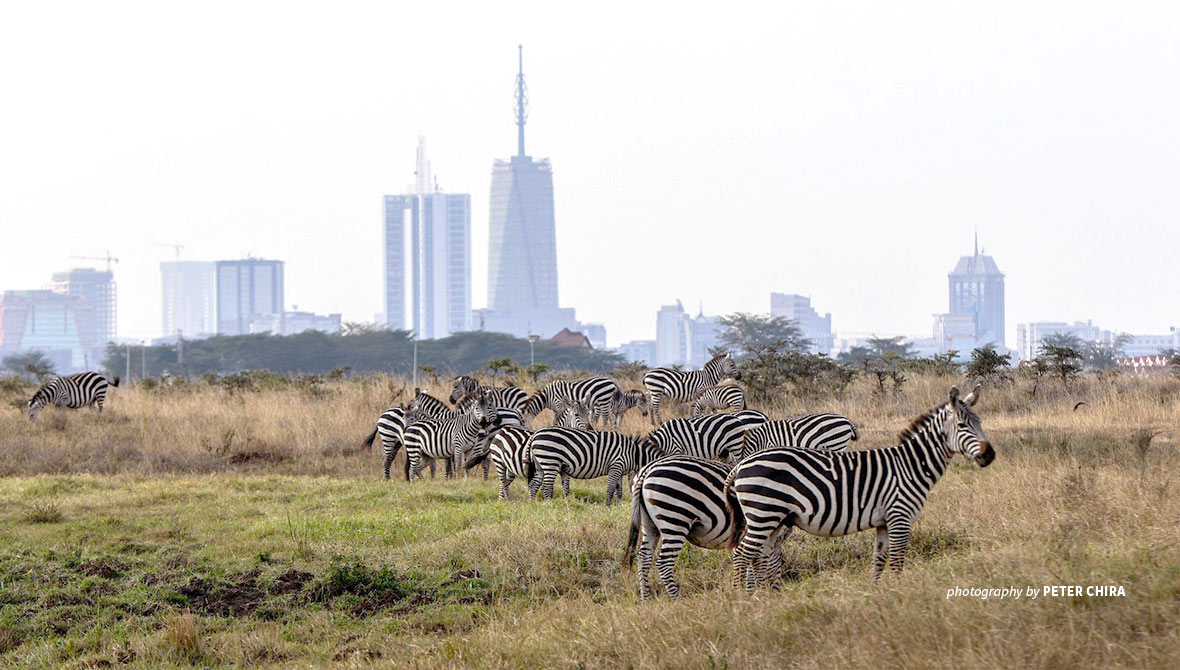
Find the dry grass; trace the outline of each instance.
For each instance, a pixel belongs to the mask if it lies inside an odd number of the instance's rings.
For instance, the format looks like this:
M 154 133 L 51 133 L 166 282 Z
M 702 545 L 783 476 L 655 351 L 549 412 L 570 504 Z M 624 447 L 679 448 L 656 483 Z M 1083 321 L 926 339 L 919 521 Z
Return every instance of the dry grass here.
M 260 665 L 335 666 L 536 667 L 1173 667 L 1180 656 L 1180 458 L 1180 386 L 1170 378 L 1086 379 L 1069 389 L 1043 384 L 1035 400 L 1019 385 L 988 386 L 977 409 L 1000 456 L 987 470 L 958 459 L 935 490 L 917 529 L 906 573 L 869 584 L 870 537 L 824 538 L 793 536 L 787 549 L 791 580 L 783 590 L 746 595 L 728 587 L 728 559 L 723 553 L 686 549 L 678 568 L 686 599 L 639 603 L 633 572 L 619 564 L 629 510 L 603 507 L 603 482 L 575 482 L 573 499 L 530 504 L 519 481 L 509 502 L 495 502 L 495 485 L 476 479 L 410 485 L 379 480 L 379 453 L 357 450 L 390 395 L 388 379 L 336 382 L 314 395 L 292 390 L 230 395 L 217 388 L 180 393 L 118 388 L 105 414 L 50 412 L 31 425 L 14 409 L 0 416 L 1 500 L 0 537 L 0 666 L 37 667 Z M 887 445 L 909 418 L 944 399 L 952 379 L 915 378 L 902 393 L 880 397 L 859 383 L 843 398 L 785 401 L 773 414 L 828 410 L 846 413 L 861 426 L 860 448 Z M 1014 601 L 945 597 L 949 587 L 1035 586 L 1121 584 L 1126 597 L 1044 597 Z M 27 510 L 51 506 L 60 516 L 56 524 L 36 523 Z M 623 427 L 634 434 L 647 428 L 635 412 Z

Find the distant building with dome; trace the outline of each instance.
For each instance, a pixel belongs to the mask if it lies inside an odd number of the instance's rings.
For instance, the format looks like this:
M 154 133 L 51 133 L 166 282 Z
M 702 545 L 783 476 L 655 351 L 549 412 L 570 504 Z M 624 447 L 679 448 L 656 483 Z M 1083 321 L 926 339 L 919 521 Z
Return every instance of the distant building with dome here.
M 1004 276 L 991 256 L 980 253 L 976 237 L 974 253 L 960 258 L 953 270 L 948 274 L 949 308 L 947 313 L 935 315 L 934 334 L 940 351 L 955 350 L 966 357 L 972 349 L 988 344 L 993 344 L 1001 351 L 1005 349 L 1005 289 Z

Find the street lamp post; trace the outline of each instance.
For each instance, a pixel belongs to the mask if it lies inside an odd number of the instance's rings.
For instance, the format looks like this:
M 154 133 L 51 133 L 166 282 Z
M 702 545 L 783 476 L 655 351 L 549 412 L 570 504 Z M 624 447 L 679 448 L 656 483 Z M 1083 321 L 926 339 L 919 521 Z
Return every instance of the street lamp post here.
M 528 339 L 530 346 L 530 367 L 533 367 L 535 364 L 534 345 L 539 338 L 540 336 L 533 334 L 528 335 Z

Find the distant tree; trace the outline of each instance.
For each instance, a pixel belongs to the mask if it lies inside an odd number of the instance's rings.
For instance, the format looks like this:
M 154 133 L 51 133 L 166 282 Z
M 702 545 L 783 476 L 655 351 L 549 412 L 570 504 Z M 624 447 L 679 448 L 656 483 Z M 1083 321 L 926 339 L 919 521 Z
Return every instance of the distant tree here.
M 1083 353 L 1080 351 L 1081 343 L 1077 337 L 1070 335 L 1058 338 L 1045 338 L 1041 343 L 1038 349 L 1038 358 L 1044 358 L 1049 370 L 1053 375 L 1061 378 L 1063 385 L 1067 385 L 1070 380 L 1075 379 L 1082 370 Z
M 810 341 L 802 336 L 802 332 L 796 323 L 789 318 L 744 313 L 740 312 L 721 317 L 719 321 L 723 329 L 720 338 L 721 343 L 740 360 L 768 347 L 781 351 L 791 350 L 802 352 L 810 346 Z
M 548 365 L 541 363 L 533 363 L 525 368 L 525 370 L 533 384 L 537 384 L 540 376 L 551 369 Z
M 501 374 L 510 375 L 515 367 L 510 358 L 501 358 L 488 361 L 484 368 L 490 372 L 493 385 L 497 381 Z
M 1168 367 L 1172 373 L 1180 376 L 1180 350 L 1169 348 L 1159 352 L 1167 359 Z
M 55 369 L 52 362 L 42 351 L 31 351 L 21 354 L 14 354 L 4 357 L 0 363 L 0 367 L 9 372 L 37 382 L 42 383 L 56 375 Z
M 998 378 L 1002 379 L 1009 378 L 1006 371 L 1010 368 L 1010 358 L 997 352 L 994 344 L 989 343 L 972 350 L 971 358 L 966 367 L 966 373 L 969 378 L 980 380 L 988 380 Z
M 1042 356 L 1038 356 L 1022 363 L 1019 369 L 1020 374 L 1032 381 L 1032 387 L 1029 392 L 1031 397 L 1035 398 L 1040 383 L 1044 376 L 1050 372 L 1050 365 L 1047 359 Z
M 1081 350 L 1085 358 L 1086 366 L 1092 370 L 1105 371 L 1117 368 L 1117 359 L 1124 357 L 1125 345 L 1131 341 L 1131 335 L 1122 333 L 1115 337 L 1113 341 L 1107 342 L 1087 342 L 1082 345 Z
M 941 376 L 957 375 L 961 373 L 961 365 L 955 360 L 959 352 L 953 349 L 943 353 L 924 358 L 902 359 L 898 364 L 903 371 L 924 375 Z
M 370 322 L 343 322 L 341 335 L 346 336 L 354 336 L 382 332 L 388 329 L 384 326 Z
M 620 378 L 639 381 L 638 380 L 649 368 L 648 364 L 638 361 L 622 364 L 611 370 L 611 375 Z

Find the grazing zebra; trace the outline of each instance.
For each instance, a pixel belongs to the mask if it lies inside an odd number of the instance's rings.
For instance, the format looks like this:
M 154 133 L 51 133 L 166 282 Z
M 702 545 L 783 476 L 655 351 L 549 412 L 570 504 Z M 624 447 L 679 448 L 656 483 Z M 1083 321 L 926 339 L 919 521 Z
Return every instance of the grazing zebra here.
M 804 415 L 783 420 L 770 420 L 748 432 L 742 457 L 773 447 L 790 447 L 842 452 L 848 449 L 851 442 L 857 440 L 859 435 L 854 423 L 846 417 L 832 413 L 817 413 Z
M 744 460 L 726 478 L 726 493 L 735 492 L 738 505 L 728 507 L 731 523 L 740 523 L 737 517 L 743 515 L 747 528 L 741 538 L 732 538 L 735 583 L 744 578 L 747 591 L 754 587 L 754 568 L 750 560 L 765 550 L 767 543 L 778 544 L 796 527 L 820 536 L 841 536 L 876 527 L 872 574 L 875 581 L 888 560 L 896 573 L 902 571 L 912 525 L 920 515 L 930 491 L 944 473 L 954 453 L 971 457 L 982 468 L 990 464 L 996 456 L 972 407 L 978 400 L 982 388 L 978 386 L 962 400 L 957 387 L 950 388 L 949 401 L 919 416 L 900 434 L 898 447 L 837 453 L 788 448 L 769 449 Z
M 728 409 L 736 412 L 746 409 L 744 390 L 738 385 L 720 385 L 707 388 L 699 392 L 692 403 L 691 416 L 701 416 Z
M 623 562 L 630 566 L 641 536 L 638 571 L 640 598 L 646 601 L 652 594 L 650 570 L 657 542 L 659 546 L 659 556 L 654 561 L 668 597 L 679 598 L 680 588 L 675 579 L 675 563 L 686 541 L 706 549 L 719 549 L 728 546 L 734 533 L 742 533 L 743 516 L 732 519 L 727 514 L 725 480 L 731 469 L 728 465 L 696 457 L 677 455 L 657 460 L 639 471 L 632 488 L 632 513 L 630 531 Z M 775 546 L 759 565 L 759 573 L 768 577 L 781 572 L 782 558 L 780 546 Z M 729 505 L 737 506 L 734 499 Z
M 88 406 L 101 414 L 107 391 L 109 386 L 118 387 L 120 378 L 116 375 L 109 381 L 103 376 L 93 372 L 84 372 L 67 376 L 53 378 L 41 386 L 27 403 L 28 419 L 31 421 L 35 419 L 43 408 L 50 405 L 72 409 Z
M 464 397 L 468 397 L 480 390 L 484 391 L 492 407 L 522 410 L 528 396 L 526 392 L 519 388 L 512 386 L 499 387 L 482 385 L 474 377 L 463 375 L 455 378 L 452 383 L 452 390 L 449 400 L 458 407 Z
M 370 448 L 379 435 L 383 448 L 383 473 L 386 480 L 390 479 L 390 466 L 403 443 L 406 424 L 406 410 L 400 407 L 389 408 L 379 416 L 374 429 L 367 437 L 363 443 L 364 448 Z M 435 477 L 435 463 L 432 459 L 429 464 L 431 472 L 431 479 Z
M 766 416 L 754 411 L 743 411 L 733 414 L 715 414 L 699 417 L 669 419 L 648 436 L 652 444 L 668 455 L 681 454 L 712 460 L 735 461 L 740 457 L 746 432 L 763 425 Z
M 648 399 L 644 391 L 634 390 L 620 391 L 614 396 L 611 411 L 612 424 L 611 429 L 617 431 L 624 415 L 630 409 L 637 406 L 643 416 L 647 416 L 648 412 Z
M 526 447 L 529 451 L 529 470 L 527 474 L 531 490 L 535 484 L 534 475 L 538 478 L 542 496 L 546 499 L 552 498 L 555 480 L 560 473 L 579 479 L 590 479 L 607 476 L 607 505 L 612 504 L 614 497 L 622 498 L 621 481 L 623 476 L 633 472 L 663 455 L 647 438 L 636 438 L 609 431 L 592 432 L 558 427 L 540 429 L 530 437 Z M 568 484 L 563 480 L 564 494 L 569 495 Z
M 454 474 L 458 474 L 458 467 L 463 453 L 472 449 L 485 437 L 489 429 L 499 425 L 499 417 L 489 406 L 487 402 L 482 400 L 474 405 L 471 412 L 444 419 L 427 419 L 410 422 L 405 431 L 403 439 L 407 455 L 407 479 L 420 478 L 425 458 L 443 458 L 454 461 Z
M 683 372 L 668 368 L 658 368 L 648 371 L 644 376 L 643 382 L 650 398 L 650 417 L 653 425 L 660 424 L 659 406 L 664 399 L 684 402 L 692 400 L 696 393 L 716 384 L 724 378 L 740 380 L 741 376 L 730 354 L 726 353 L 715 356 L 703 366 L 702 370 Z
M 489 462 L 495 465 L 500 483 L 498 500 L 507 500 L 509 487 L 516 477 L 529 478 L 529 457 L 526 444 L 533 431 L 517 425 L 505 427 L 491 434 L 485 449 L 465 462 L 465 468 L 470 468 L 482 462 L 486 468 Z M 558 421 L 558 426 L 582 430 L 589 430 L 585 407 L 578 402 L 566 409 Z M 569 476 L 562 472 L 563 489 L 569 493 Z M 539 485 L 539 480 L 535 488 L 529 481 L 530 498 L 534 496 Z
M 589 377 L 576 380 L 555 380 L 548 383 L 528 398 L 522 412 L 532 419 L 547 408 L 553 410 L 556 415 L 560 414 L 568 403 L 578 401 L 584 403 L 590 411 L 592 426 L 601 416 L 604 428 L 607 422 L 612 416 L 615 397 L 620 390 L 616 382 L 606 377 Z

